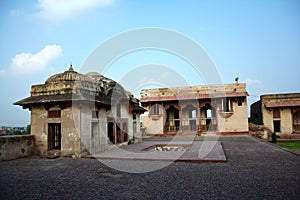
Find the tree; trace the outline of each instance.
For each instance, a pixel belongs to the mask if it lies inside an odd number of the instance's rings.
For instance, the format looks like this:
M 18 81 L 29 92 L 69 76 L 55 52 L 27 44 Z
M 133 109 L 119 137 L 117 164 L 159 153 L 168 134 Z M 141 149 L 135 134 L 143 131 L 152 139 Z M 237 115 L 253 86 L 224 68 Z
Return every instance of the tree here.
M 25 128 L 24 134 L 31 134 L 31 125 L 29 125 L 31 124 L 27 125 L 26 130 Z

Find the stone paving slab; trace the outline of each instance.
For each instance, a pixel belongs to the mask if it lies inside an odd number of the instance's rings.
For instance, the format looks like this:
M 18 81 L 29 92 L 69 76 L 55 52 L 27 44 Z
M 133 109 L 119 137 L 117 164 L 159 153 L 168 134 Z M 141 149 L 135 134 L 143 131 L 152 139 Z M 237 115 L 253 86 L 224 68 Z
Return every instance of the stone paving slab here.
M 108 159 L 134 160 L 157 161 L 164 161 L 187 162 L 226 162 L 226 158 L 223 150 L 221 142 L 216 140 L 203 141 L 193 141 L 192 138 L 185 138 L 176 138 L 176 140 L 167 141 L 161 140 L 163 139 L 157 140 L 147 141 L 147 140 L 141 143 L 116 147 L 108 151 L 95 154 L 87 156 L 85 158 Z M 156 146 L 182 146 L 186 149 L 183 151 L 148 151 Z

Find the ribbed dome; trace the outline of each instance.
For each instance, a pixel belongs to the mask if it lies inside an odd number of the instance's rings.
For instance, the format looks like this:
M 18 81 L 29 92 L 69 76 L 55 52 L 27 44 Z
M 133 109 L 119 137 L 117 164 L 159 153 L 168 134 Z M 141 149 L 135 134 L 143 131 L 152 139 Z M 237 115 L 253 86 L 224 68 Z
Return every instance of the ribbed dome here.
M 86 81 L 93 82 L 94 80 L 87 76 L 76 72 L 76 71 L 73 70 L 72 65 L 70 65 L 70 68 L 66 71 L 62 73 L 56 74 L 48 78 L 45 82 L 45 84 L 50 84 L 62 82 L 69 81 Z

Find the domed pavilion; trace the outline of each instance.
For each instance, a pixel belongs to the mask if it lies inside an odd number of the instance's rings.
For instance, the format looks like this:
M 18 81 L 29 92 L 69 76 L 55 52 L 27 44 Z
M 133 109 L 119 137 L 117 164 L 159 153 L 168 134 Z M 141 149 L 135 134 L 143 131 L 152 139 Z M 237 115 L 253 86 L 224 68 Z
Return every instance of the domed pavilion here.
M 72 66 L 66 71 L 52 76 L 47 79 L 44 84 L 32 85 L 29 97 L 14 103 L 14 105 L 19 105 L 31 111 L 31 134 L 35 135 L 37 151 L 40 156 L 46 156 L 54 153 L 63 156 L 71 156 L 80 157 L 83 155 L 91 154 L 107 150 L 112 146 L 116 144 L 126 143 L 133 138 L 136 142 L 141 138 L 140 129 L 140 114 L 144 113 L 146 110 L 139 106 L 139 101 L 132 94 L 127 91 L 118 83 L 95 72 L 84 74 L 79 73 L 73 70 Z

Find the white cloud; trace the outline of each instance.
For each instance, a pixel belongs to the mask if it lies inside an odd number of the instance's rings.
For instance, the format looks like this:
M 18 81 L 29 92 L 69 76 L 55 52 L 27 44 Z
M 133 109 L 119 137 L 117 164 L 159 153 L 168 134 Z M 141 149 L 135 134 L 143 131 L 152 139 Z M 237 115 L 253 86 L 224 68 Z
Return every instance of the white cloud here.
M 36 13 L 38 17 L 45 19 L 49 21 L 56 22 L 64 20 L 81 14 L 89 10 L 94 8 L 101 7 L 109 6 L 113 4 L 114 0 L 38 0 L 37 4 L 36 5 L 39 10 L 38 13 Z
M 12 62 L 10 68 L 9 73 L 18 74 L 36 74 L 44 71 L 51 68 L 48 67 L 50 63 L 57 58 L 62 54 L 62 49 L 60 46 L 56 45 L 46 45 L 42 50 L 35 54 L 27 53 L 21 53 L 16 55 L 12 60 Z M 2 70 L 0 73 L 1 76 L 7 72 Z
M 247 78 L 246 80 L 246 84 L 249 85 L 261 84 L 261 82 L 262 81 L 258 80 Z

